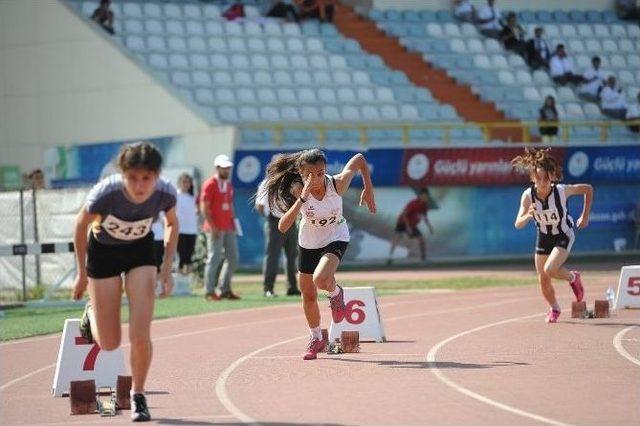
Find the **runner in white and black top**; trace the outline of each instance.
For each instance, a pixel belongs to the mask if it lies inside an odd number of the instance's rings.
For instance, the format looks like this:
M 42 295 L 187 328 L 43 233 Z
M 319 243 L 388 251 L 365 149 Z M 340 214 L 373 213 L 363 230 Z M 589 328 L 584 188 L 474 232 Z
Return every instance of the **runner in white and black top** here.
M 74 239 L 77 267 L 73 298 L 79 301 L 88 287 L 91 303 L 87 302 L 80 329 L 82 335 L 89 341 L 95 340 L 102 350 L 111 351 L 119 347 L 121 340 L 120 308 L 123 283 L 129 303 L 129 333 L 132 380 L 131 399 L 131 416 L 133 421 L 149 421 L 150 417 L 144 393 L 144 387 L 152 356 L 150 329 L 153 314 L 156 278 L 162 283 L 161 297 L 169 295 L 172 288 L 171 268 L 178 237 L 178 223 L 175 210 L 177 191 L 168 181 L 158 178 L 162 160 L 160 152 L 149 142 L 124 146 L 117 157 L 121 174 L 109 176 L 94 186 L 76 220 Z M 151 226 L 161 212 L 165 212 L 165 244 L 164 259 L 158 273 L 155 264 Z
M 515 167 L 523 168 L 529 172 L 533 184 L 523 192 L 519 210 L 515 223 L 516 228 L 521 229 L 533 219 L 537 227 L 537 234 L 535 260 L 536 269 L 543 295 L 551 307 L 545 321 L 552 323 L 557 322 L 561 309 L 555 297 L 555 292 L 551 282 L 552 278 L 568 281 L 578 301 L 582 301 L 584 292 L 579 271 L 569 271 L 563 267 L 568 257 L 574 242 L 574 222 L 567 209 L 567 198 L 574 195 L 584 195 L 583 211 L 576 224 L 579 229 L 588 226 L 593 192 L 591 185 L 586 184 L 566 185 L 558 183 L 562 178 L 562 168 L 550 154 L 550 148 L 538 150 L 526 149 L 524 154 L 515 158 L 512 162 Z
M 300 249 L 299 270 L 304 312 L 310 329 L 311 338 L 303 359 L 308 360 L 317 358 L 317 353 L 323 350 L 327 342 L 323 339 L 320 326 L 320 313 L 317 301 L 317 288 L 328 292 L 334 322 L 339 322 L 344 318 L 345 310 L 343 291 L 336 283 L 335 274 L 349 242 L 349 231 L 343 214 L 342 196 L 348 189 L 353 178 L 357 172 L 361 173 L 364 184 L 360 199 L 360 205 L 366 204 L 371 213 L 375 213 L 376 209 L 372 183 L 366 160 L 362 154 L 357 154 L 348 161 L 341 173 L 332 176 L 326 174 L 327 161 L 323 152 L 317 149 L 276 156 L 267 167 L 265 186 L 270 206 L 277 208 L 286 213 L 279 220 L 278 228 L 282 232 L 286 232 L 301 214 L 298 238 Z

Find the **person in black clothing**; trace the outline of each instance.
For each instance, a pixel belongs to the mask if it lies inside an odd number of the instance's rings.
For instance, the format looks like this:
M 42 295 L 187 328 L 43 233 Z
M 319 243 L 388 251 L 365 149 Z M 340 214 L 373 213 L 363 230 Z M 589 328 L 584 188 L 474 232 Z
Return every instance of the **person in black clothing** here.
M 549 142 L 553 142 L 558 133 L 558 126 L 552 123 L 558 123 L 559 117 L 555 104 L 555 98 L 550 95 L 545 98 L 545 102 L 539 111 L 540 134 L 542 135 L 543 142 L 547 143 Z
M 301 19 L 313 18 L 318 19 L 323 22 L 333 22 L 333 19 L 335 7 L 335 0 L 295 0 L 295 2 L 301 10 Z
M 548 68 L 551 55 L 551 51 L 548 42 L 543 38 L 544 34 L 544 29 L 541 27 L 536 27 L 534 31 L 534 37 L 528 40 L 526 47 L 526 57 L 528 65 L 534 70 L 541 68 Z
M 509 12 L 507 16 L 507 20 L 500 34 L 500 39 L 507 50 L 511 50 L 523 56 L 524 56 L 526 43 L 525 42 L 525 29 L 517 22 L 517 18 L 515 12 Z
M 116 34 L 113 28 L 114 14 L 110 9 L 111 0 L 101 0 L 99 5 L 92 14 L 91 19 L 97 23 L 106 31 L 112 35 Z

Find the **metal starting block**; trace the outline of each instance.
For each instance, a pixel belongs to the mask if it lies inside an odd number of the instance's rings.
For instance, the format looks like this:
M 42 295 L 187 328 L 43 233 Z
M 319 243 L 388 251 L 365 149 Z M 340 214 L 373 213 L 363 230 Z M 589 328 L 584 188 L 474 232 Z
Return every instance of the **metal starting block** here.
M 118 410 L 125 409 L 130 409 L 130 404 L 131 376 L 118 376 L 116 389 L 109 387 L 101 387 L 96 389 L 95 380 L 71 381 L 70 384 L 69 396 L 70 402 L 70 414 L 75 415 L 92 414 L 99 413 L 102 417 L 115 416 Z

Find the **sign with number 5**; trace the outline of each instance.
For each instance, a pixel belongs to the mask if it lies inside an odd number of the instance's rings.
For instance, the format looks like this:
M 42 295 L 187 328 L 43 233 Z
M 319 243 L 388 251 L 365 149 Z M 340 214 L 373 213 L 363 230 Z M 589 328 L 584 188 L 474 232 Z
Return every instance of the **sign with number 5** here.
M 621 270 L 619 282 L 616 299 L 614 305 L 616 309 L 623 308 L 640 308 L 640 265 L 631 265 L 622 267 Z
M 379 312 L 377 298 L 374 287 L 348 287 L 344 288 L 345 310 L 345 316 L 343 320 L 337 323 L 332 322 L 329 331 L 329 340 L 332 341 L 339 337 L 342 331 L 359 331 L 360 340 L 373 340 L 377 342 L 384 342 L 386 339 L 381 317 Z

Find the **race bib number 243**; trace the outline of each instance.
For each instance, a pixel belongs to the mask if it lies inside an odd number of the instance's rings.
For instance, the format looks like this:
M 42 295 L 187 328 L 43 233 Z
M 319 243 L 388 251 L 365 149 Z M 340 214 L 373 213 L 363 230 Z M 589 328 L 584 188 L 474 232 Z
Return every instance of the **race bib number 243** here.
M 108 234 L 114 238 L 121 240 L 134 240 L 139 239 L 147 235 L 150 231 L 153 220 L 153 218 L 149 218 L 133 222 L 124 221 L 112 215 L 108 215 L 102 223 L 101 226 Z

